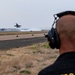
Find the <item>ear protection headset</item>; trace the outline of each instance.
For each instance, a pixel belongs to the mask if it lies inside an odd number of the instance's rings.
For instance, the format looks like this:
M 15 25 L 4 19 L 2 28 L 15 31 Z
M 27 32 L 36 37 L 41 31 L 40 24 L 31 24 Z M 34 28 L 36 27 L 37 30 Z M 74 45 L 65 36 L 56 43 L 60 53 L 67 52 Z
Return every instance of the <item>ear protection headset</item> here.
M 56 22 L 58 19 L 56 18 L 60 18 L 59 19 L 63 16 L 67 15 L 71 14 L 69 15 L 74 15 L 75 17 L 75 11 L 64 11 L 66 12 L 62 12 L 54 15 L 54 19 L 55 18 L 53 23 L 52 26 L 51 30 L 47 33 L 49 34 L 44 36 L 49 40 L 47 41 L 51 42 L 49 44 L 52 49 L 56 48 L 59 49 L 61 44 L 60 38 L 56 28 L 53 27 Z

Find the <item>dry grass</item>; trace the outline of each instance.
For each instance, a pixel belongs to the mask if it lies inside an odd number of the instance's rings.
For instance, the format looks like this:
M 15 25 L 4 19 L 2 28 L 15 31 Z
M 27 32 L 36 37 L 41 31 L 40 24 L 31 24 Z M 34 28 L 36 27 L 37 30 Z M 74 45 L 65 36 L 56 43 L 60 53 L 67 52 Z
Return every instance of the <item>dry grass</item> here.
M 50 49 L 48 45 L 46 44 L 48 43 L 42 43 L 38 44 L 26 47 L 12 49 L 8 50 L 0 51 L 0 75 L 37 75 L 40 70 L 45 67 L 51 64 L 55 61 L 59 54 L 58 55 L 58 50 L 54 50 Z

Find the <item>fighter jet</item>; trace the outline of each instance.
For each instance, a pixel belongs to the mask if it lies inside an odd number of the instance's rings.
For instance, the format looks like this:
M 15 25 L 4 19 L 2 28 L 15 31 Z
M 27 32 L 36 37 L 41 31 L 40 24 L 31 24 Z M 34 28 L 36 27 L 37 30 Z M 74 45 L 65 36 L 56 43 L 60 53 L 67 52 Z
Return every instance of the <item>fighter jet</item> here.
M 16 23 L 16 25 L 14 25 L 14 27 L 19 28 L 22 26 Z

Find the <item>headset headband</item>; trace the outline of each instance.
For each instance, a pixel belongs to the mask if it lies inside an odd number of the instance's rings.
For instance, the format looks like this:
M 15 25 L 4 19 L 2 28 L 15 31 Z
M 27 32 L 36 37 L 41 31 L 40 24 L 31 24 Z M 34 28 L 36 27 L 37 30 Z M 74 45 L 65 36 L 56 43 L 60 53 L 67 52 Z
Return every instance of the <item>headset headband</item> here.
M 74 15 L 75 17 L 75 11 L 63 11 L 65 12 L 61 12 L 57 14 L 56 15 L 60 18 L 63 16 L 67 15 L 71 14 L 69 15 Z
M 54 17 L 54 21 L 52 25 L 52 27 L 53 27 L 57 20 L 57 19 L 63 17 L 61 16 L 70 15 L 68 14 L 73 15 L 75 16 L 75 11 L 63 11 L 65 12 L 61 12 L 53 15 Z

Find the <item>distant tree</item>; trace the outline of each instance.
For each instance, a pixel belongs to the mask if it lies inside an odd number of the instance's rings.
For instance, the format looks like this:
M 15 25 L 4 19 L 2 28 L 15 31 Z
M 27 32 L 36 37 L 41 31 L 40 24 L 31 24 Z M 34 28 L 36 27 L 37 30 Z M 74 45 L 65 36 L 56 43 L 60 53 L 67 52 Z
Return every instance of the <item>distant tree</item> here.
M 3 28 L 1 30 L 3 31 L 7 29 Z

